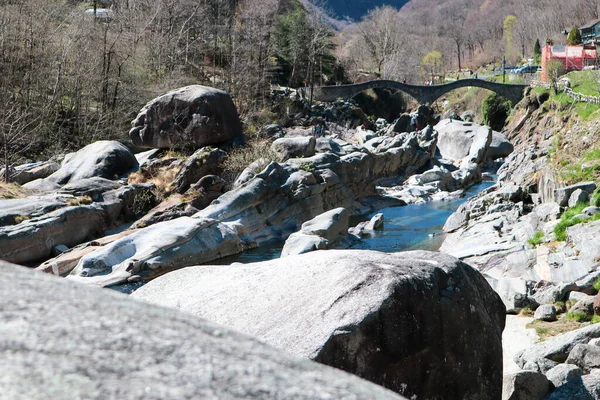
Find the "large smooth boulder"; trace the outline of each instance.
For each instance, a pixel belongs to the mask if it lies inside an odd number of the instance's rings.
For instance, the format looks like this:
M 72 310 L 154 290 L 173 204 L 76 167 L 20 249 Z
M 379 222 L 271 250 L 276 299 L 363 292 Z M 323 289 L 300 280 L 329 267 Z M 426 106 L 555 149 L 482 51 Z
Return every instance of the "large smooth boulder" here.
M 410 397 L 429 399 L 499 399 L 502 383 L 502 346 L 501 339 L 505 318 L 505 309 L 501 301 L 480 273 L 457 259 L 444 254 L 421 251 L 388 254 L 373 251 L 327 250 L 252 264 L 234 264 L 230 266 L 202 266 L 182 269 L 159 277 L 133 293 L 134 298 L 188 312 L 242 331 L 291 354 L 318 361 L 355 374 Z
M 596 370 L 588 375 L 575 378 L 555 389 L 545 400 L 600 400 L 600 370 Z
M 43 162 L 40 162 L 25 164 L 17 166 L 10 171 L 10 181 L 23 185 L 33 180 L 45 178 L 58 170 L 60 166 L 54 162 L 50 161 Z M 4 167 L 0 171 L 0 177 L 4 177 L 5 173 Z
M 503 379 L 502 400 L 542 400 L 550 391 L 551 385 L 545 375 L 541 373 L 533 371 L 520 371 L 505 375 Z
M 86 287 L 0 261 L 0 385 L 2 398 L 35 400 L 40 399 L 263 399 L 403 399 L 396 394 L 344 372 L 305 360 L 300 360 L 239 333 L 183 313 L 134 301 L 120 293 Z
M 584 374 L 589 373 L 592 369 L 596 369 L 600 368 L 600 347 L 594 345 L 584 344 L 577 344 L 571 351 L 566 361 L 567 364 L 573 364 L 581 368 Z
M 144 106 L 132 123 L 130 134 L 131 139 L 136 146 L 148 148 L 199 147 L 227 142 L 242 136 L 242 126 L 236 109 L 230 96 L 226 92 L 209 87 L 197 85 L 192 85 L 174 90 L 154 99 Z
M 63 185 L 83 179 L 98 177 L 113 180 L 117 179 L 138 168 L 138 161 L 130 150 L 120 142 L 114 141 L 97 141 L 79 150 L 79 151 L 65 159 L 60 169 L 44 179 L 39 179 L 28 183 L 23 186 L 27 188 L 44 190 L 46 185 Z
M 349 214 L 345 209 L 340 207 L 326 212 L 302 224 L 301 230 L 289 236 L 283 247 L 281 257 L 287 256 L 301 254 L 316 250 L 329 249 L 332 244 L 340 238 L 348 234 Z
M 107 228 L 107 212 L 100 207 L 92 205 L 76 206 L 64 207 L 43 215 L 26 220 L 17 225 L 9 226 L 0 228 L 0 257 L 6 261 L 28 264 L 37 261 L 43 261 L 51 256 L 53 247 L 60 244 L 71 246 L 84 242 L 100 235 Z
M 551 304 L 546 304 L 538 307 L 534 314 L 534 318 L 537 320 L 552 322 L 557 320 L 557 312 L 555 306 Z
M 593 182 L 583 182 L 577 184 L 562 188 L 558 188 L 553 191 L 554 201 L 563 207 L 568 205 L 570 197 L 573 193 L 579 189 L 583 192 L 590 194 L 596 189 L 596 184 Z
M 508 156 L 514 151 L 514 145 L 510 142 L 506 136 L 496 131 L 492 131 L 492 138 L 487 150 L 486 154 L 486 158 L 493 160 L 504 158 Z
M 453 161 L 459 161 L 468 156 L 472 151 L 474 156 L 481 150 L 482 144 L 484 151 L 492 139 L 488 135 L 491 135 L 489 127 L 484 127 L 473 123 L 453 120 L 441 120 L 434 128 L 438 133 L 437 149 L 438 149 L 442 158 Z
M 581 369 L 575 365 L 571 364 L 560 364 L 546 372 L 546 377 L 556 388 L 566 383 L 571 380 L 579 377 L 583 375 L 583 373 Z
M 315 137 L 310 136 L 308 137 L 288 137 L 275 140 L 271 147 L 273 151 L 279 155 L 282 160 L 287 160 L 291 158 L 308 157 L 315 155 L 316 141 Z
M 147 280 L 174 269 L 187 265 L 199 264 L 242 252 L 243 246 L 240 239 L 231 227 L 211 219 L 182 217 L 176 219 L 159 223 L 137 231 L 91 253 L 83 256 L 68 278 L 78 281 L 101 286 L 107 286 L 130 281 Z
M 544 373 L 561 363 L 566 361 L 572 349 L 579 344 L 587 344 L 591 339 L 600 337 L 600 324 L 595 324 L 559 335 L 545 341 L 539 343 L 516 354 L 514 358 L 515 362 L 523 369 L 528 370 L 532 370 Z

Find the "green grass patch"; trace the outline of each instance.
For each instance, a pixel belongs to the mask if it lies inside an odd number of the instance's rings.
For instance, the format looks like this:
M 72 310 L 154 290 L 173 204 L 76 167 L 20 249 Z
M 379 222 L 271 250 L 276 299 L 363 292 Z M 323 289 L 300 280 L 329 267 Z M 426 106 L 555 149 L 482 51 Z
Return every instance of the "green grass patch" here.
M 593 324 L 599 323 L 600 321 L 600 316 L 596 315 L 593 315 L 590 322 Z
M 587 322 L 591 320 L 591 317 L 590 317 L 586 314 L 582 312 L 570 312 L 570 311 L 565 314 L 565 319 L 572 321 L 579 322 Z
M 600 220 L 600 214 L 597 214 L 590 218 L 582 219 L 575 216 L 580 215 L 584 209 L 589 205 L 586 203 L 578 203 L 575 207 L 569 208 L 561 215 L 561 219 L 554 229 L 555 236 L 557 241 L 565 241 L 567 228 L 576 225 L 580 223 L 585 223 Z
M 600 207 L 600 189 L 596 189 L 592 195 L 590 199 L 590 204 L 591 206 Z
M 537 231 L 533 236 L 532 238 L 528 240 L 528 243 L 534 247 L 535 248 L 536 247 L 541 243 L 544 236 L 544 232 L 540 231 Z

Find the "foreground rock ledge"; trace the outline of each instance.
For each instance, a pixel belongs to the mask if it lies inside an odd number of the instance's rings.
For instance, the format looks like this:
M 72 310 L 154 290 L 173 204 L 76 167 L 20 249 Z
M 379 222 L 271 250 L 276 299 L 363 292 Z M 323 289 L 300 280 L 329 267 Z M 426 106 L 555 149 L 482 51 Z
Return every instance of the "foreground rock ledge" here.
M 504 325 L 505 309 L 499 297 L 480 274 L 468 265 L 448 255 L 422 251 L 389 254 L 372 251 L 341 251 L 329 250 L 258 263 L 192 267 L 169 273 L 154 280 L 133 294 L 134 298 L 182 310 L 241 331 L 294 355 L 310 359 L 348 371 L 409 397 L 415 395 L 419 399 L 500 399 L 502 383 L 502 357 L 501 336 Z
M 404 399 L 398 395 L 346 373 L 304 360 L 299 360 L 245 336 L 189 315 L 136 302 L 118 293 L 76 284 L 0 261 L 0 379 L 1 397 L 9 399 L 143 399 L 393 399 Z

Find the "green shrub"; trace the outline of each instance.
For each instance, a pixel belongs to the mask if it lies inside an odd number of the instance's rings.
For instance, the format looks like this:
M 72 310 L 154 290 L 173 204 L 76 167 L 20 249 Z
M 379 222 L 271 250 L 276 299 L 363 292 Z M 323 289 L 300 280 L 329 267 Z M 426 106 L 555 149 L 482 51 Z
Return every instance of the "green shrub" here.
M 534 248 L 538 246 L 541 242 L 544 236 L 544 232 L 540 231 L 537 231 L 533 236 L 532 238 L 528 240 L 528 243 L 534 247 Z
M 598 315 L 593 315 L 590 322 L 593 324 L 599 323 L 600 321 L 600 316 Z
M 565 318 L 568 320 L 579 322 L 586 322 L 592 319 L 589 316 L 582 312 L 570 312 L 570 311 L 565 314 Z
M 561 219 L 554 229 L 556 240 L 561 241 L 566 241 L 566 232 L 568 227 L 576 225 L 584 221 L 579 218 L 575 218 L 575 216 L 581 214 L 582 210 L 588 206 L 584 203 L 578 203 L 575 207 L 569 208 L 561 215 Z
M 482 108 L 484 123 L 493 129 L 499 131 L 504 127 L 507 118 L 512 108 L 512 103 L 505 98 L 495 93 L 492 93 L 483 101 Z

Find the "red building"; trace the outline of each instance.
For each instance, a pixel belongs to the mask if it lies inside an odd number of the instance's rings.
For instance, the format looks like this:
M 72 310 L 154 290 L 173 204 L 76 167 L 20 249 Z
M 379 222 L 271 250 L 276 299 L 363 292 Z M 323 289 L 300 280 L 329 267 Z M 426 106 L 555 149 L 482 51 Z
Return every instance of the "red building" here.
M 564 70 L 567 72 L 577 70 L 582 70 L 586 67 L 596 68 L 598 61 L 598 54 L 595 48 L 586 48 L 582 45 L 570 46 L 552 46 L 547 44 L 542 50 L 542 81 L 546 82 L 549 78 L 546 73 L 548 63 L 552 60 L 559 60 L 563 65 Z

